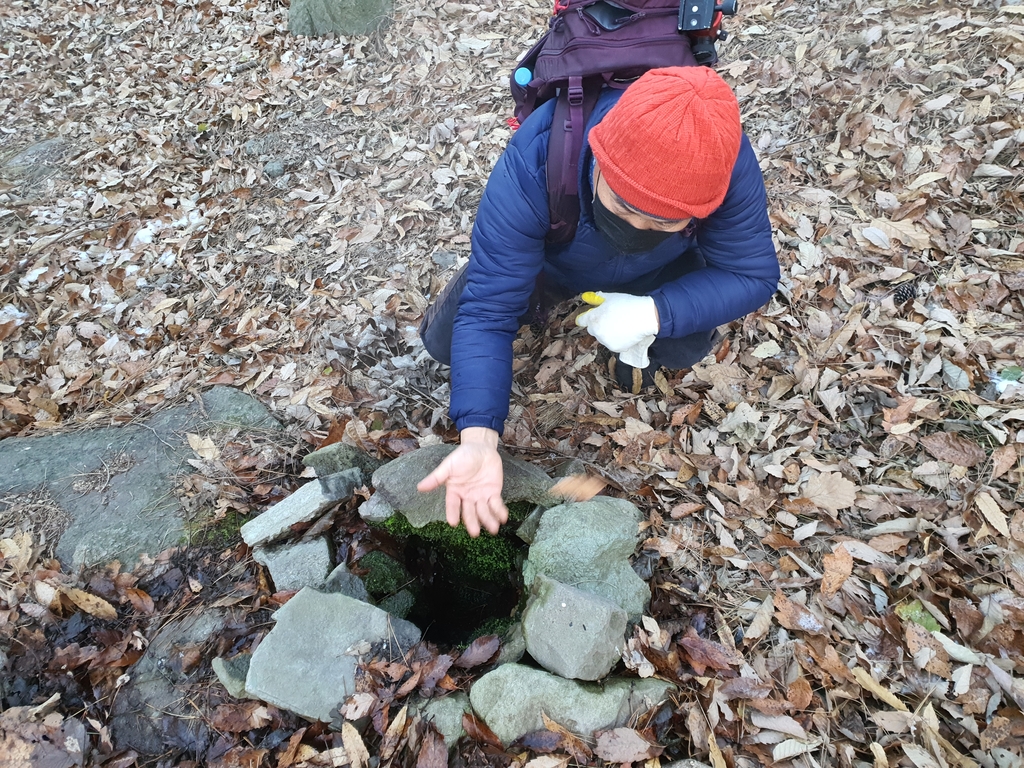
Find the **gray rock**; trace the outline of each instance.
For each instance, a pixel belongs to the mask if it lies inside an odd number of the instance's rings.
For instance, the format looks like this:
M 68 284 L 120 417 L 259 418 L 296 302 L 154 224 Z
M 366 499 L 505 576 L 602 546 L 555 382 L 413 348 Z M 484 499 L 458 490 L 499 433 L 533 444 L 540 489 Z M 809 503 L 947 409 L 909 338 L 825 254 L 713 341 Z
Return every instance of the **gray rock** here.
M 25 179 L 34 181 L 50 175 L 58 169 L 61 162 L 74 150 L 63 138 L 55 137 L 31 145 L 17 152 L 5 160 L 0 161 L 0 178 L 15 181 Z
M 552 470 L 552 478 L 563 478 L 576 475 L 577 476 L 587 474 L 587 465 L 581 460 L 577 458 L 573 458 L 564 461 L 559 464 Z
M 417 705 L 417 711 L 421 713 L 423 719 L 432 722 L 444 738 L 445 743 L 449 750 L 454 749 L 458 740 L 466 734 L 463 725 L 463 714 L 473 711 L 468 696 L 460 691 L 444 697 L 430 699 Z
M 185 648 L 206 642 L 225 626 L 225 615 L 219 611 L 205 610 L 167 623 L 152 639 L 141 659 L 129 669 L 130 679 L 118 692 L 111 710 L 110 727 L 114 739 L 119 746 L 130 748 L 147 755 L 159 755 L 165 751 L 164 735 L 170 735 L 204 745 L 209 741 L 209 731 L 202 718 L 196 718 L 194 707 L 182 694 L 198 673 L 185 674 L 181 668 L 181 657 Z M 168 716 L 183 733 L 169 734 L 165 722 Z
M 668 763 L 663 765 L 662 768 L 713 768 L 706 763 L 699 761 L 695 759 L 689 758 Z
M 604 678 L 621 658 L 627 619 L 625 611 L 612 601 L 598 595 L 569 587 L 538 573 L 534 580 L 528 602 L 523 615 L 522 628 L 527 650 L 535 661 L 549 671 L 567 678 L 592 681 Z
M 584 683 L 564 679 L 546 672 L 517 664 L 506 664 L 483 676 L 474 683 L 470 691 L 470 698 L 474 710 L 506 745 L 527 733 L 544 728 L 541 712 L 579 736 L 590 738 L 596 730 L 624 726 L 634 712 L 646 709 L 662 701 L 674 685 L 655 679 L 609 679 L 604 684 Z
M 546 510 L 539 506 L 534 509 L 518 527 L 516 534 L 520 539 L 528 544 L 532 544 L 544 513 Z
M 539 525 L 524 568 L 524 583 L 529 587 L 538 573 L 570 586 L 608 598 L 625 610 L 630 620 L 639 620 L 650 598 L 650 587 L 632 569 L 628 560 L 639 542 L 640 513 L 629 501 L 608 497 L 597 497 L 587 502 L 562 504 L 546 511 Z
M 508 628 L 501 639 L 501 645 L 496 661 L 496 665 L 500 665 L 519 662 L 526 652 L 526 642 L 523 634 L 521 621 L 517 621 Z
M 285 499 L 271 507 L 263 513 L 243 525 L 240 530 L 243 541 L 251 547 L 267 544 L 291 532 L 291 526 L 312 520 L 335 502 L 323 495 L 319 482 L 311 482 L 304 485 Z
M 356 489 L 364 485 L 363 472 L 360 468 L 355 467 L 323 476 L 318 475 L 321 490 L 325 497 L 335 501 L 345 500 L 351 497 Z
M 315 589 L 322 587 L 331 569 L 331 557 L 329 543 L 325 538 L 319 537 L 309 541 L 283 544 L 275 547 L 257 547 L 252 554 L 255 561 L 269 568 L 274 587 L 278 590 L 298 590 L 304 587 L 311 587 Z
M 391 15 L 394 7 L 393 0 L 293 0 L 289 10 L 289 30 L 293 35 L 320 36 L 334 33 L 344 35 L 363 35 L 371 33 L 380 28 Z
M 406 517 L 412 526 L 419 528 L 431 522 L 445 520 L 445 488 L 441 487 L 428 493 L 421 493 L 416 490 L 416 484 L 437 467 L 456 447 L 451 445 L 433 445 L 410 452 L 379 468 L 372 476 L 377 496 Z M 543 471 L 525 462 L 512 457 L 501 451 L 504 476 L 503 499 L 508 503 L 523 501 L 546 505 L 552 503 L 546 491 L 554 484 Z
M 361 578 L 350 572 L 347 566 L 343 563 L 335 568 L 329 575 L 321 591 L 345 595 L 354 599 L 369 603 L 371 602 L 370 596 Z
M 218 657 L 212 661 L 212 667 L 222 685 L 232 697 L 240 699 L 249 698 L 245 688 L 245 682 L 251 659 L 251 653 L 242 653 L 229 659 Z
M 216 387 L 203 394 L 202 402 L 163 410 L 139 424 L 100 428 L 43 437 L 9 438 L 0 442 L 0 496 L 44 491 L 66 520 L 66 530 L 60 531 L 55 555 L 74 570 L 119 559 L 125 571 L 133 569 L 142 554 L 155 555 L 184 541 L 186 534 L 183 511 L 174 494 L 178 477 L 194 454 L 184 437 L 187 432 L 202 432 L 213 421 L 266 428 L 268 411 L 245 394 L 227 387 Z
M 326 594 L 305 587 L 274 614 L 275 626 L 253 653 L 245 687 L 250 695 L 313 720 L 331 721 L 331 711 L 356 691 L 355 674 L 359 657 L 373 646 L 382 645 L 384 653 L 396 657 L 420 639 L 420 630 L 409 622 L 394 618 L 379 608 L 340 594 Z
M 210 420 L 216 424 L 252 430 L 280 430 L 282 425 L 263 404 L 243 392 L 228 386 L 217 386 L 202 394 L 203 405 Z
M 358 510 L 360 515 L 366 522 L 375 523 L 384 522 L 394 515 L 395 510 L 380 494 L 374 493 L 371 498 L 359 506 Z
M 315 469 L 319 477 L 327 476 L 353 468 L 358 467 L 367 477 L 372 476 L 373 472 L 381 466 L 382 462 L 359 448 L 339 442 L 330 445 L 307 454 L 303 459 L 304 464 Z
M 284 163 L 281 161 L 273 160 L 266 163 L 264 167 L 264 170 L 267 176 L 271 178 L 278 178 L 284 175 L 285 171 Z

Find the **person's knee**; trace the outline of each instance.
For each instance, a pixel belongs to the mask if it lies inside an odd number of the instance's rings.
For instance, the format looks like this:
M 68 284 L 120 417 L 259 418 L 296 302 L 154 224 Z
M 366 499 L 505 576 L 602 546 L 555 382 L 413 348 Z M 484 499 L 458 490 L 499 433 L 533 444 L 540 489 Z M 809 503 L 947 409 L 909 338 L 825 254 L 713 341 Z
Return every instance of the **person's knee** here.
M 420 326 L 419 335 L 425 349 L 434 360 L 449 366 L 451 362 L 451 333 L 445 334 L 439 330 L 436 324 L 424 321 Z

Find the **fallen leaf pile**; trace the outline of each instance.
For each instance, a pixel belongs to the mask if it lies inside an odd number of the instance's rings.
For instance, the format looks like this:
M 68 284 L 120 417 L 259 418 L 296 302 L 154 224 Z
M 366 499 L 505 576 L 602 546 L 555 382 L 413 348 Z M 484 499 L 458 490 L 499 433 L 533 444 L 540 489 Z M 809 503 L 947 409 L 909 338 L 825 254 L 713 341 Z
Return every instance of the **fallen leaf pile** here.
M 554 722 L 508 752 L 476 721 L 456 761 L 536 768 L 603 762 L 647 765 L 692 755 L 721 766 L 1011 766 L 1024 741 L 1024 448 L 1024 109 L 1024 8 L 993 3 L 767 1 L 730 18 L 720 69 L 739 95 L 745 128 L 761 160 L 783 272 L 779 292 L 765 308 L 731 325 L 723 348 L 688 372 L 660 373 L 653 392 L 630 396 L 616 390 L 605 351 L 572 324 L 578 306 L 561 305 L 545 330 L 525 329 L 515 343 L 515 385 L 505 444 L 537 463 L 576 458 L 648 513 L 636 569 L 652 584 L 653 605 L 622 654 L 627 670 L 680 684 L 669 706 L 585 743 Z M 510 137 L 507 73 L 546 26 L 547 3 L 399 3 L 394 24 L 372 37 L 300 39 L 287 35 L 287 6 L 265 0 L 119 5 L 55 1 L 0 6 L 0 436 L 28 435 L 91 423 L 126 422 L 214 383 L 244 388 L 291 424 L 288 447 L 191 435 L 195 459 L 183 495 L 221 517 L 260 508 L 286 493 L 295 455 L 338 438 L 387 457 L 454 436 L 446 416 L 447 374 L 424 353 L 415 329 L 425 307 L 468 255 L 473 214 L 489 172 Z M 211 595 L 198 570 L 159 560 L 148 577 L 109 571 L 95 582 L 61 573 L 27 531 L 12 528 L 0 542 L 0 628 L 20 680 L 49 669 L 37 691 L 17 691 L 28 703 L 64 691 L 60 712 L 17 713 L 36 733 L 73 735 L 82 702 L 103 700 L 143 651 L 149 614 L 178 609 L 182 601 L 227 600 L 255 609 L 279 604 L 250 562 L 225 595 Z M 433 768 L 448 759 L 438 734 L 404 710 L 404 695 L 465 684 L 453 655 L 437 648 L 396 668 L 368 667 L 370 686 L 346 704 L 339 726 L 368 715 L 372 731 L 302 729 L 271 708 L 211 700 L 207 713 L 222 734 L 210 765 L 364 765 L 372 757 Z M 85 645 L 53 643 L 48 628 L 67 621 L 104 622 L 112 609 L 119 618 Z M 99 704 L 88 735 L 108 764 L 131 765 L 107 736 Z M 247 736 L 294 726 L 290 736 L 266 748 Z M 213 571 L 247 561 L 237 553 L 208 562 Z

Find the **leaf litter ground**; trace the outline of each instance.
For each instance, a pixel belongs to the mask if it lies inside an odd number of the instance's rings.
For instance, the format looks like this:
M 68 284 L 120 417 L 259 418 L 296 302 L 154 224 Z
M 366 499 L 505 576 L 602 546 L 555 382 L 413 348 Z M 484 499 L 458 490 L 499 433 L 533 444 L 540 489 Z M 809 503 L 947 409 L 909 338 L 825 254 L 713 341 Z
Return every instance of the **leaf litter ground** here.
M 718 765 L 1004 766 L 1018 764 L 1024 725 L 1020 653 L 1024 640 L 1022 473 L 1024 322 L 1024 164 L 1024 17 L 1020 6 L 968 3 L 769 2 L 740 9 L 719 68 L 738 91 L 747 132 L 761 157 L 784 278 L 765 309 L 734 324 L 715 360 L 657 381 L 659 392 L 634 396 L 616 391 L 602 350 L 572 326 L 576 306 L 563 305 L 551 326 L 516 340 L 514 405 L 504 441 L 522 456 L 544 463 L 575 456 L 648 513 L 636 568 L 652 585 L 653 606 L 624 653 L 627 669 L 680 683 L 671 703 L 628 728 L 585 743 L 554 723 L 507 751 L 475 720 L 456 763 L 553 768 L 572 762 L 660 762 L 691 754 Z M 472 216 L 488 173 L 509 138 L 507 73 L 545 24 L 548 8 L 538 3 L 399 3 L 395 25 L 370 38 L 296 39 L 286 33 L 287 8 L 277 3 L 208 1 L 129 8 L 111 3 L 11 2 L 0 8 L 0 164 L 0 434 L 7 436 L 130 422 L 214 383 L 243 387 L 290 422 L 287 439 L 196 436 L 194 470 L 180 490 L 188 509 L 208 519 L 206 545 L 163 554 L 134 573 L 64 574 L 45 548 L 61 517 L 40 498 L 1 518 L 0 632 L 11 672 L 5 703 L 37 709 L 0 731 L 11 756 L 42 732 L 76 744 L 71 718 L 82 720 L 93 765 L 127 766 L 144 759 L 109 740 L 109 705 L 158 626 L 182 612 L 216 604 L 238 613 L 211 646 L 188 649 L 179 663 L 196 672 L 195 711 L 218 735 L 209 745 L 177 743 L 169 725 L 166 765 L 362 765 L 373 757 L 427 767 L 446 762 L 439 737 L 402 707 L 405 696 L 462 688 L 485 666 L 457 667 L 454 650 L 422 648 L 404 664 L 369 666 L 366 691 L 338 716 L 373 713 L 368 732 L 306 725 L 268 705 L 231 701 L 209 677 L 209 659 L 252 647 L 267 630 L 268 611 L 283 601 L 231 537 L 230 526 L 293 489 L 297 457 L 327 440 L 343 439 L 388 457 L 453 435 L 445 415 L 447 378 L 423 353 L 414 329 L 423 309 L 468 255 Z M 371 545 L 353 510 L 358 498 L 317 524 L 332 531 L 341 558 Z

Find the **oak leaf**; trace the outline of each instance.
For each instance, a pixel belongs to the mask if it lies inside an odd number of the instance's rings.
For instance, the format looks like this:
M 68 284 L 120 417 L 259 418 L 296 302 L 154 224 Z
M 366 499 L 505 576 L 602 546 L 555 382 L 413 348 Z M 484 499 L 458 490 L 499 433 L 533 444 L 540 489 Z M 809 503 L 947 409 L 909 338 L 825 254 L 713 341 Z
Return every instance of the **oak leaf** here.
M 825 472 L 812 477 L 807 483 L 802 498 L 807 499 L 819 507 L 834 512 L 852 506 L 856 500 L 856 485 L 839 474 L 831 472 Z

